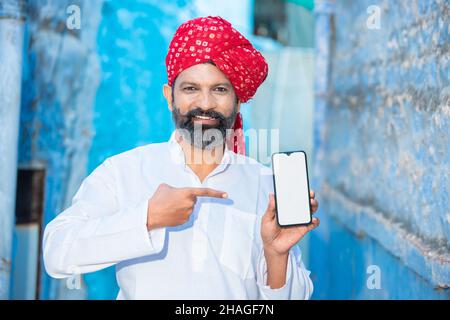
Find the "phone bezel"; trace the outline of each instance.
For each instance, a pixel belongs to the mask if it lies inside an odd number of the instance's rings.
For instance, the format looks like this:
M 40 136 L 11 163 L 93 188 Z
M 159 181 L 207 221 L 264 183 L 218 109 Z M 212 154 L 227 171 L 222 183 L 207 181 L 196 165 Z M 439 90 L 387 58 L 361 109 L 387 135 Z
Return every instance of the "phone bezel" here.
M 305 151 L 301 150 L 293 150 L 295 151 L 291 151 L 277 152 L 273 153 L 271 157 L 272 164 L 273 182 L 274 192 L 275 202 L 276 218 L 277 222 L 280 227 L 290 227 L 297 226 L 308 225 L 312 223 L 312 213 L 310 197 L 310 186 L 309 179 L 308 166 L 307 155 Z M 291 153 L 299 153 L 299 152 L 304 154 L 305 158 L 306 172 L 307 181 L 308 193 L 308 197 L 309 201 L 308 202 L 310 221 L 306 223 L 284 225 L 280 224 L 278 217 L 277 202 L 276 189 L 275 176 L 273 159 L 275 154 L 287 154 L 289 157 Z

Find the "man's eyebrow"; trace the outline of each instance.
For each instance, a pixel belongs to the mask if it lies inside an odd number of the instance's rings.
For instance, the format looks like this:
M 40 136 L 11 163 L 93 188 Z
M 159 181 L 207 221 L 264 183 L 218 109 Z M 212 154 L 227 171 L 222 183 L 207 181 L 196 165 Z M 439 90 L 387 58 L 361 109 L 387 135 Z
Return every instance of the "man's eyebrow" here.
M 179 86 L 181 87 L 186 85 L 197 86 L 198 86 L 198 84 L 193 82 L 190 82 L 184 81 L 180 83 Z
M 188 85 L 193 86 L 199 86 L 199 84 L 194 82 L 183 81 L 178 85 L 181 87 Z M 231 88 L 231 85 L 228 83 L 217 83 L 213 85 L 212 86 L 212 87 L 223 86 L 228 87 L 226 88 Z
M 228 83 L 219 83 L 213 86 L 224 86 L 230 88 L 231 88 L 231 85 Z

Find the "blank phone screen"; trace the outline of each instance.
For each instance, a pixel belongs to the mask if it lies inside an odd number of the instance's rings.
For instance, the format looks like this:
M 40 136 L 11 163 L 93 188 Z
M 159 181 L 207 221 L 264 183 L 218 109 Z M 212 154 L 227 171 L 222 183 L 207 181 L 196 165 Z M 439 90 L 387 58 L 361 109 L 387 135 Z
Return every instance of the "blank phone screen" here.
M 311 222 L 310 203 L 307 170 L 306 153 L 299 151 L 298 152 L 282 153 L 275 153 L 272 157 L 272 166 L 274 175 L 275 193 L 278 222 L 280 226 L 284 226 L 302 224 L 307 224 Z

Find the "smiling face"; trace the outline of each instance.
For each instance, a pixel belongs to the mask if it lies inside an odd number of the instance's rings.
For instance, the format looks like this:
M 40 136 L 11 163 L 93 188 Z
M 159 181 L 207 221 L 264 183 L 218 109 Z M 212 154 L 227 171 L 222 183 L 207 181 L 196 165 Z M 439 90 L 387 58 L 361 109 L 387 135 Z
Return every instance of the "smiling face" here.
M 226 135 L 226 130 L 232 128 L 237 113 L 240 109 L 240 103 L 237 98 L 234 89 L 227 77 L 212 63 L 205 63 L 195 65 L 181 72 L 175 80 L 172 87 L 164 85 L 163 91 L 169 107 L 172 113 L 175 124 L 178 129 L 186 129 L 181 131 L 185 138 L 189 140 L 193 146 L 201 149 L 216 147 L 224 142 Z M 216 138 L 219 131 L 222 136 L 221 141 Z

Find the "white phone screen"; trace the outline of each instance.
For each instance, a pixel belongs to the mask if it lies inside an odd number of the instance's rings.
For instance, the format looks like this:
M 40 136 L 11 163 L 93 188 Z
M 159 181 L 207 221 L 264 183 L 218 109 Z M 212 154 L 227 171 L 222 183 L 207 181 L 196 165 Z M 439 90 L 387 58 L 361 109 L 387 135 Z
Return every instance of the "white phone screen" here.
M 306 154 L 302 151 L 294 151 L 296 152 L 278 153 L 273 154 L 272 159 L 272 165 L 274 177 L 275 195 L 277 211 L 277 218 L 280 226 L 287 226 L 292 225 L 307 224 L 311 222 L 310 202 L 307 169 Z

